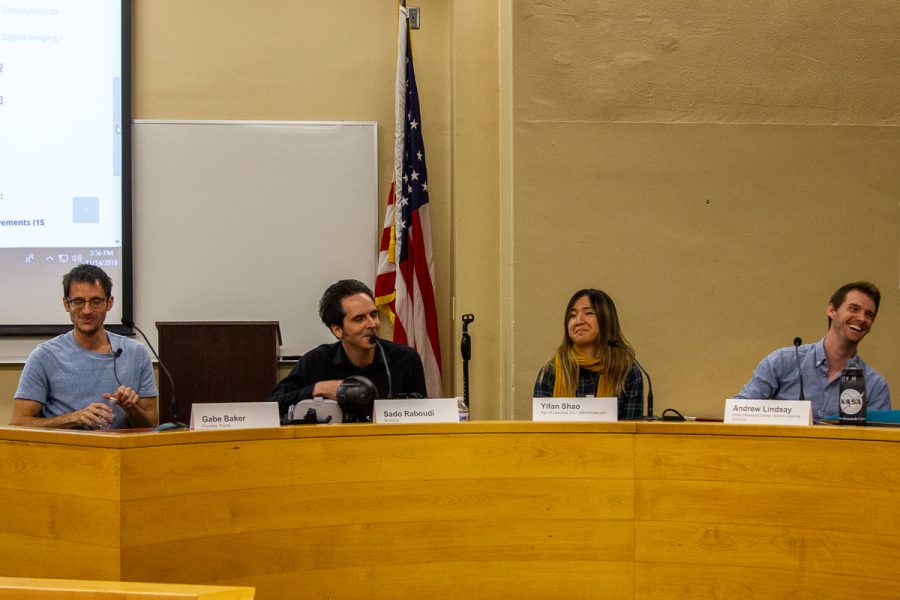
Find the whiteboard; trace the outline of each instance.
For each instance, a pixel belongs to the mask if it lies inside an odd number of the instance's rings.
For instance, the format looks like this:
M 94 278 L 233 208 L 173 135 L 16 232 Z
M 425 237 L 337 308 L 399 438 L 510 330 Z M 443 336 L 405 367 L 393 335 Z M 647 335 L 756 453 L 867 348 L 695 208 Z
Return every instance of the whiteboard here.
M 356 278 L 373 285 L 376 266 L 378 226 L 377 123 L 365 122 L 175 121 L 137 120 L 133 130 L 134 320 L 156 346 L 155 322 L 189 320 L 273 320 L 281 322 L 284 354 L 299 354 L 320 343 L 335 340 L 318 318 L 318 300 L 326 287 L 341 278 Z

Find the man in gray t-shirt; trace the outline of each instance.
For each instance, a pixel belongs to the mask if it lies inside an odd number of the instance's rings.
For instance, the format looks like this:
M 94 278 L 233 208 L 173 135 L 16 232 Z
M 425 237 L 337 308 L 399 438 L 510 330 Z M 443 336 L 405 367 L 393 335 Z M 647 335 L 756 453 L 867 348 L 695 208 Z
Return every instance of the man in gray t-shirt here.
M 39 345 L 30 355 L 23 370 L 15 396 L 11 425 L 34 427 L 95 429 L 139 427 L 155 427 L 158 423 L 157 390 L 149 357 L 141 344 L 127 338 L 108 332 L 104 327 L 106 315 L 113 305 L 112 282 L 103 269 L 90 265 L 79 265 L 63 277 L 63 304 L 74 326 L 73 330 Z

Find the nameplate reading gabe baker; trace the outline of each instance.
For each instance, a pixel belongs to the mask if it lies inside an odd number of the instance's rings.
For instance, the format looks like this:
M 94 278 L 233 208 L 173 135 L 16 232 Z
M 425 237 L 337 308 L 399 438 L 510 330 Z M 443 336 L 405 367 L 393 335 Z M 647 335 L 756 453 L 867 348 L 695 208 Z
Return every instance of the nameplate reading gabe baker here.
M 277 402 L 245 402 L 241 403 L 218 403 L 192 404 L 191 428 L 197 430 L 236 429 L 251 428 L 267 428 L 280 426 Z

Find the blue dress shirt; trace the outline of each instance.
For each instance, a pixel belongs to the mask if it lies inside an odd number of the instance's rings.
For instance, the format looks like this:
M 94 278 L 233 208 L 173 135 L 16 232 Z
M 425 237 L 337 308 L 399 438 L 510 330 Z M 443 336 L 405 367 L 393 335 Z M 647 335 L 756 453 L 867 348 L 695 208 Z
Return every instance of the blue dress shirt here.
M 800 369 L 798 374 L 796 351 L 793 346 L 776 350 L 761 361 L 749 381 L 734 398 L 798 400 L 800 395 L 800 377 L 802 376 L 804 397 L 811 401 L 814 420 L 820 420 L 839 413 L 840 376 L 829 383 L 827 359 L 825 355 L 824 338 L 815 343 L 799 346 Z M 866 386 L 867 408 L 871 410 L 889 410 L 891 406 L 888 386 L 884 377 L 868 365 L 857 355 L 858 360 L 864 371 Z

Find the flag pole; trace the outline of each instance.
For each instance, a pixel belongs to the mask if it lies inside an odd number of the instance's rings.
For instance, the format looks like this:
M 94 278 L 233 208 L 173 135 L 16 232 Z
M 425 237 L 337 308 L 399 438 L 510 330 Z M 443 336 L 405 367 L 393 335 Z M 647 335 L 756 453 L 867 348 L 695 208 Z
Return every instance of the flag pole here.
M 394 342 L 407 345 L 415 349 L 421 357 L 428 397 L 442 398 L 441 371 L 441 357 L 435 293 L 425 153 L 418 94 L 412 60 L 407 9 L 403 0 L 398 0 L 398 52 L 395 76 L 395 101 L 394 172 L 382 232 L 374 292 L 376 307 L 392 316 Z

